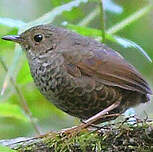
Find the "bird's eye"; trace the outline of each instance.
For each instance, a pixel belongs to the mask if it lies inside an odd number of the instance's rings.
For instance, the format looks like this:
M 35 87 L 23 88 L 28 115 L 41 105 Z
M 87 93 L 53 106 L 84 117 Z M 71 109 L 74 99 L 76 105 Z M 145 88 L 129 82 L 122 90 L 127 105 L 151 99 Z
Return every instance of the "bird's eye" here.
M 34 41 L 37 42 L 41 42 L 43 38 L 43 35 L 39 34 L 38 34 L 34 36 Z

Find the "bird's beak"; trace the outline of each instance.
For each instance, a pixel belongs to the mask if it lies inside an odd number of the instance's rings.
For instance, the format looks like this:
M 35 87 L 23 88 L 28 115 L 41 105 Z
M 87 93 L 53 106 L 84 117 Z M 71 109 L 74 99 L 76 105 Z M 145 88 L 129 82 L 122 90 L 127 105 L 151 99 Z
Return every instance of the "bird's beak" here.
M 3 36 L 2 38 L 3 40 L 12 41 L 18 43 L 24 42 L 23 41 L 23 39 L 19 36 L 13 35 L 9 35 L 7 36 Z

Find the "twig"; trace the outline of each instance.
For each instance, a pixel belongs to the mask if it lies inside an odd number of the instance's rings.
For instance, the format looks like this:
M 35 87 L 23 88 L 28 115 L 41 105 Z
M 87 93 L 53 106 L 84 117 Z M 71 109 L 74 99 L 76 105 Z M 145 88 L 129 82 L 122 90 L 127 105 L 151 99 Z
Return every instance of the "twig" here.
M 31 123 L 35 131 L 39 136 L 40 134 L 40 132 L 37 125 L 33 119 L 31 111 L 30 111 L 26 101 L 23 95 L 18 86 L 15 82 L 13 78 L 11 77 L 10 76 L 10 81 L 14 87 L 21 101 L 20 103 L 28 117 L 29 117 Z M 1 64 L 3 67 L 6 73 L 8 70 L 8 69 L 6 65 L 0 56 L 0 60 Z
M 100 0 L 100 7 L 101 13 L 100 14 L 101 20 L 100 21 L 101 25 L 102 37 L 102 41 L 104 44 L 105 40 L 105 26 L 104 15 L 103 2 L 104 1 Z

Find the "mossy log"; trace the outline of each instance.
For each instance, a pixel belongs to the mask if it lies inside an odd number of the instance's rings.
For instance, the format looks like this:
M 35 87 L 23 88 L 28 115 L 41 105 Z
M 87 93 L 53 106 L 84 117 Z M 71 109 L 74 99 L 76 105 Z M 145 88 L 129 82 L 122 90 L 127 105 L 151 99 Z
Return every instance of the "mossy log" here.
M 153 152 L 153 122 L 151 121 L 149 122 L 143 121 L 132 124 L 127 123 L 122 123 L 107 125 L 104 126 L 100 129 L 95 131 L 91 130 L 83 130 L 78 134 L 74 136 L 71 137 L 60 132 L 52 132 L 48 134 L 39 137 L 29 138 L 19 138 L 8 140 L 1 140 L 0 143 L 1 144 L 9 147 L 20 152 Z

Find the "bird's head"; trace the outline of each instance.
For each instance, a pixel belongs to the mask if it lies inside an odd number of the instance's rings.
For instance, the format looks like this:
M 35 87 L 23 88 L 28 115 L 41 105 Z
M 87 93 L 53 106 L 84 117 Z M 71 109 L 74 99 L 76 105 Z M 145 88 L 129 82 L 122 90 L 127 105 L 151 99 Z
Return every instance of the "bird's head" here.
M 39 55 L 47 52 L 50 51 L 54 50 L 54 49 L 56 46 L 58 40 L 57 39 L 57 34 L 56 30 L 57 30 L 54 26 L 50 25 L 38 25 L 40 26 L 36 26 L 29 29 L 19 35 L 8 35 L 1 38 L 4 40 L 6 40 L 15 42 L 21 45 L 21 47 L 25 50 L 27 54 L 31 53 L 36 56 L 40 56 Z

